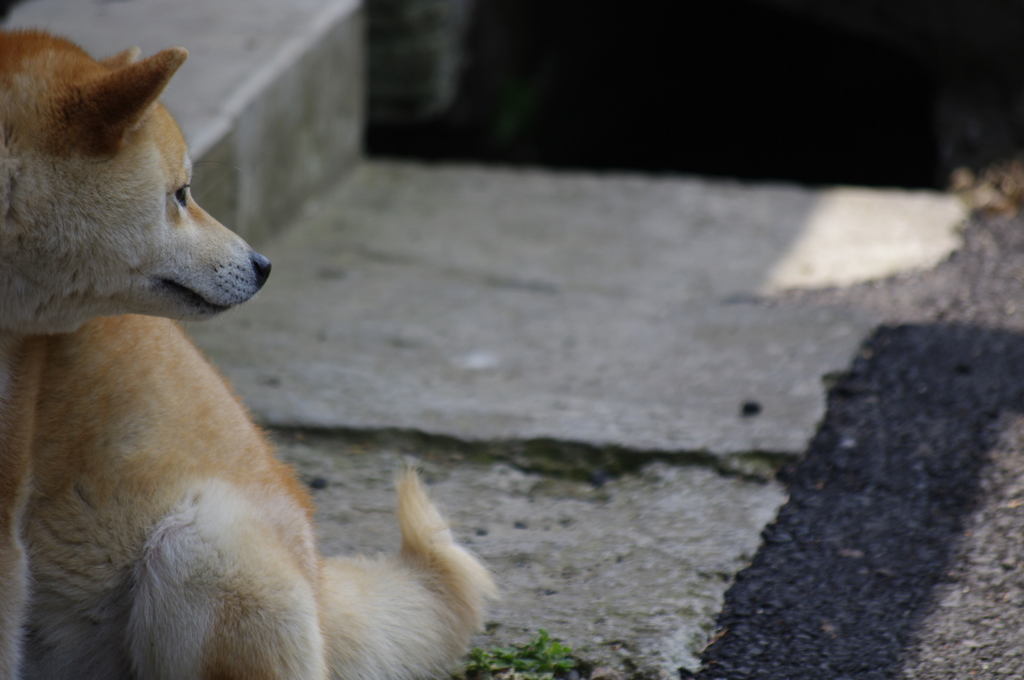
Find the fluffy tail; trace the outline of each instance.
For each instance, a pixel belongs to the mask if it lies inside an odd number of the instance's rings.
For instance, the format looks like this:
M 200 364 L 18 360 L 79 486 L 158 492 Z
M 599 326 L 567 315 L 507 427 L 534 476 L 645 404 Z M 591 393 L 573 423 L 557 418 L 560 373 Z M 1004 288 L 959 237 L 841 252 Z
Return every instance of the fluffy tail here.
M 488 571 L 479 561 L 454 542 L 446 522 L 428 498 L 414 470 L 406 470 L 399 479 L 397 516 L 403 540 L 399 555 L 384 559 L 334 558 L 326 560 L 324 594 L 327 605 L 323 622 L 328 650 L 328 664 L 335 680 L 408 680 L 442 674 L 466 650 L 471 635 L 481 627 L 485 601 L 497 593 Z

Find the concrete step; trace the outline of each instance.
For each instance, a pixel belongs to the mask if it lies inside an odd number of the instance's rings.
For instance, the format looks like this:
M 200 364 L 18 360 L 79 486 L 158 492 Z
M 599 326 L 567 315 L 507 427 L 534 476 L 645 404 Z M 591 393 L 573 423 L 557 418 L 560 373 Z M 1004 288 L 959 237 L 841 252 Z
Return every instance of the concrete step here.
M 861 313 L 771 300 L 771 292 L 785 287 L 849 282 L 935 262 L 952 248 L 962 209 L 949 197 L 921 192 L 825 190 L 692 179 L 667 179 L 370 162 L 325 196 L 317 210 L 264 249 L 275 263 L 274 277 L 260 297 L 228 317 L 193 329 L 264 422 L 273 426 L 425 433 L 471 442 L 505 443 L 508 451 L 528 449 L 531 442 L 563 442 L 591 452 L 619 450 L 688 457 L 755 474 L 803 450 L 824 411 L 822 376 L 843 369 L 874 320 Z
M 363 12 L 359 0 L 199 0 L 110 2 L 105 0 L 30 0 L 15 7 L 3 25 L 7 28 L 41 28 L 70 38 L 99 58 L 138 44 L 147 55 L 174 44 L 189 48 L 190 58 L 171 82 L 164 99 L 189 139 L 195 164 L 194 193 L 208 211 L 251 241 L 261 242 L 289 222 L 306 199 L 328 187 L 352 167 L 360 155 L 363 123 Z

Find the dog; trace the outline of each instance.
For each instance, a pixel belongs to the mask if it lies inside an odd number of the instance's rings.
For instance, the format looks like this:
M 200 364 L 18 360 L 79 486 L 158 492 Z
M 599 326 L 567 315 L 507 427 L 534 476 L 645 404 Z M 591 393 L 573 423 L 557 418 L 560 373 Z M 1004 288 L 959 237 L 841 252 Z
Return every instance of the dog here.
M 466 648 L 495 589 L 487 568 L 456 542 L 413 471 L 402 473 L 397 486 L 401 547 L 387 557 L 323 558 L 315 548 L 310 495 L 282 462 L 229 387 L 187 338 L 175 320 L 208 318 L 251 298 L 267 279 L 271 263 L 201 209 L 192 197 L 190 159 L 179 127 L 157 99 L 188 55 L 183 48 L 166 49 L 142 60 L 135 48 L 98 62 L 69 40 L 34 31 L 0 33 L 0 678 L 183 680 L 409 679 L 443 672 Z

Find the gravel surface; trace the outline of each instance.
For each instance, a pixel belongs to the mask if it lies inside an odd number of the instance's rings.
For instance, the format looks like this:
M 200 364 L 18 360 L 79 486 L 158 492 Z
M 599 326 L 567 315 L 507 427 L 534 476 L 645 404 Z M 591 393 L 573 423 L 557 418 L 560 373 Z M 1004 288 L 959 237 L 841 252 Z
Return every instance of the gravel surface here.
M 833 379 L 826 416 L 804 459 L 781 472 L 791 498 L 764 533 L 764 545 L 727 594 L 716 638 L 703 655 L 702 680 L 887 678 L 926 679 L 1024 677 L 1024 650 L 1019 633 L 1024 627 L 1024 531 L 1024 219 L 978 218 L 966 226 L 964 247 L 932 271 L 851 288 L 793 295 L 806 303 L 866 308 L 882 314 L 886 321 L 864 344 L 848 373 Z

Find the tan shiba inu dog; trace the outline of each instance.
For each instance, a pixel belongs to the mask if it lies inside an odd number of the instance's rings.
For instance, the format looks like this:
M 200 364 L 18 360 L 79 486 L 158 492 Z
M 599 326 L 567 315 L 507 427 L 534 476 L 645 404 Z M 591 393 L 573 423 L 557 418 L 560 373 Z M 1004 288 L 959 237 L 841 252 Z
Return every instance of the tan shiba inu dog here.
M 441 671 L 463 651 L 494 588 L 486 569 L 455 543 L 412 472 L 398 482 L 401 552 L 390 558 L 321 558 L 314 546 L 311 499 L 289 469 L 277 460 L 235 396 L 171 320 L 212 315 L 247 300 L 263 285 L 271 264 L 197 206 L 189 193 L 190 163 L 180 130 L 156 99 L 188 54 L 176 47 L 139 61 L 134 49 L 98 63 L 72 43 L 37 32 L 0 33 L 0 678 L 263 680 L 412 678 Z

